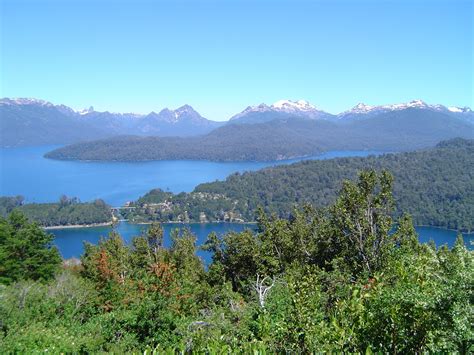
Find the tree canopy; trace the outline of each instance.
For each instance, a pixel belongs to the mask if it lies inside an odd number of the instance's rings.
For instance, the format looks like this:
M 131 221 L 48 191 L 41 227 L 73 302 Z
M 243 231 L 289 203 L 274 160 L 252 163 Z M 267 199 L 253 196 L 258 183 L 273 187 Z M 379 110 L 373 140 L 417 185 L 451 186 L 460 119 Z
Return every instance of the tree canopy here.
M 56 203 L 23 203 L 24 199 L 22 196 L 10 197 L 0 197 L 0 216 L 6 217 L 13 209 L 17 209 L 23 213 L 30 221 L 35 221 L 42 226 L 47 227 L 56 226 L 79 225 L 86 225 L 104 223 L 110 223 L 112 220 L 112 215 L 111 208 L 101 198 L 91 202 L 81 202 L 76 198 L 72 198 L 62 195 Z
M 163 247 L 161 225 L 155 224 L 143 235 L 137 236 L 128 246 L 115 231 L 95 245 L 87 244 L 80 265 L 65 265 L 53 279 L 39 278 L 37 273 L 21 273 L 9 268 L 3 270 L 1 282 L 8 285 L 0 288 L 0 351 L 5 352 L 131 352 L 162 353 L 188 352 L 221 353 L 300 353 L 323 352 L 366 353 L 471 353 L 474 345 L 473 317 L 474 313 L 474 252 L 467 250 L 460 236 L 452 249 L 419 243 L 411 217 L 407 214 L 393 219 L 392 175 L 385 171 L 368 170 L 360 173 L 357 182 L 345 181 L 333 204 L 326 208 L 316 208 L 310 205 L 298 206 L 287 219 L 259 211 L 259 230 L 222 235 L 210 234 L 205 248 L 213 253 L 212 263 L 206 268 L 196 254 L 196 239 L 188 230 L 174 231 L 170 248 Z M 29 238 L 27 232 L 38 229 L 15 211 L 2 226 L 2 265 L 13 262 L 14 254 L 4 252 L 7 240 L 14 244 Z M 36 254 L 52 253 L 43 234 L 32 247 Z M 30 265 L 29 257 L 18 260 L 23 271 Z M 40 258 L 36 265 L 50 264 L 50 258 Z M 14 234 L 19 241 L 11 241 L 15 230 L 21 231 Z
M 43 280 L 47 280 L 52 278 L 57 270 L 61 260 L 58 250 L 52 246 L 53 235 L 47 233 L 35 223 L 29 223 L 27 219 L 21 212 L 14 210 L 6 219 L 0 218 L 0 283 L 11 283 L 22 279 Z

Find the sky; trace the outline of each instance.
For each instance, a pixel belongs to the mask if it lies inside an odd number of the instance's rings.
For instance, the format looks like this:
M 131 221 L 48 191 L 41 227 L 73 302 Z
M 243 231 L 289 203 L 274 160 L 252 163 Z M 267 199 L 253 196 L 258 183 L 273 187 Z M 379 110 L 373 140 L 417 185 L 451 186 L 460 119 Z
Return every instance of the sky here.
M 256 0 L 238 1 L 229 0 L 117 1 L 106 0 L 84 1 L 67 0 L 46 1 L 1 0 L 1 14 L 0 97 L 34 97 L 79 109 L 92 106 L 99 111 L 146 113 L 190 104 L 207 119 L 225 120 L 249 106 L 264 103 L 270 104 L 281 99 L 305 99 L 323 110 L 333 113 L 344 111 L 361 102 L 371 105 L 396 103 L 419 99 L 434 104 L 474 107 L 473 90 L 474 77 L 473 60 L 473 2 L 457 0 L 365 1 Z

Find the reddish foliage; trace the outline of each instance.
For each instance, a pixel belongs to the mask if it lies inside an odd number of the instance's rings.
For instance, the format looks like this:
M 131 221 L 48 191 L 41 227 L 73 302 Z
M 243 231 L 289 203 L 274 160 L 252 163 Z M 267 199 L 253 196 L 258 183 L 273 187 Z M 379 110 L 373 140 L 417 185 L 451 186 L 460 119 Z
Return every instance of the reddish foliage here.
M 375 284 L 376 283 L 376 279 L 372 278 L 369 278 L 368 283 L 363 286 L 364 289 L 368 289 L 372 288 Z
M 157 277 L 158 283 L 152 286 L 152 290 L 157 291 L 165 295 L 169 296 L 173 290 L 170 289 L 172 285 L 175 278 L 174 276 L 175 272 L 175 268 L 171 264 L 163 262 L 156 262 L 150 266 L 150 271 Z
M 102 280 L 106 281 L 114 278 L 114 273 L 111 269 L 109 265 L 108 256 L 107 252 L 103 249 L 99 252 L 97 267 L 99 272 L 99 276 Z

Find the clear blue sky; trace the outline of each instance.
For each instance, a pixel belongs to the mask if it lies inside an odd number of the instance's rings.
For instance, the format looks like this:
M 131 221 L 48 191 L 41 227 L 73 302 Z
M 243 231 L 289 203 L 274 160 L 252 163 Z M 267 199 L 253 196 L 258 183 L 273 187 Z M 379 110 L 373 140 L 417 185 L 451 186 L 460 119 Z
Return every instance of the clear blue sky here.
M 1 0 L 1 97 L 35 97 L 79 108 L 93 105 L 95 109 L 122 112 L 146 112 L 190 104 L 208 119 L 224 120 L 249 105 L 273 102 L 280 99 L 305 99 L 330 112 L 337 113 L 358 103 L 379 104 L 402 102 L 419 98 L 431 103 L 473 107 L 473 2 L 457 0 L 365 1 L 334 1 L 263 0 L 241 1 L 221 0 L 209 1 L 100 1 L 43 1 Z

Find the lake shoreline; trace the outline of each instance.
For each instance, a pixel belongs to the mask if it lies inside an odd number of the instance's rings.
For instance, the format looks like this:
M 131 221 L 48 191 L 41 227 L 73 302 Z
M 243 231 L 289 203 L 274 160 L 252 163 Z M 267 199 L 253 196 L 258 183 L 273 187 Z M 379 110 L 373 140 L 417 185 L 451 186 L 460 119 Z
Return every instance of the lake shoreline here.
M 164 222 L 157 221 L 149 222 L 131 222 L 127 220 L 121 220 L 118 222 L 126 222 L 131 225 L 150 225 L 155 222 L 166 225 L 171 224 L 175 224 L 188 225 L 192 224 L 199 225 L 203 225 L 211 223 L 214 224 L 223 224 L 228 223 L 246 225 L 253 225 L 259 222 L 247 222 L 225 221 L 219 221 L 197 222 L 168 221 Z M 112 226 L 114 222 L 106 222 L 108 223 L 103 223 L 76 225 L 69 225 L 47 226 L 41 226 L 45 230 L 50 230 L 71 229 L 90 228 L 99 227 L 103 227 Z
M 46 230 L 69 229 L 89 228 L 98 227 L 103 227 L 110 226 L 114 223 L 112 222 L 103 222 L 105 223 L 100 223 L 77 225 L 69 225 L 49 226 L 42 226 L 43 229 Z
M 81 161 L 62 161 L 45 158 L 44 154 L 62 145 L 34 145 L 32 146 L 0 149 L 2 156 L 2 167 L 5 171 L 0 189 L 0 195 L 5 196 L 23 195 L 27 203 L 47 203 L 58 201 L 53 197 L 65 194 L 76 197 L 82 201 L 89 201 L 99 198 L 112 206 L 121 206 L 128 201 L 133 201 L 156 187 L 161 187 L 166 190 L 177 194 L 181 192 L 191 192 L 200 184 L 218 180 L 223 181 L 232 174 L 260 170 L 264 168 L 290 164 L 310 159 L 316 160 L 343 157 L 377 155 L 386 152 L 368 150 L 364 151 L 330 151 L 314 156 L 309 156 L 294 159 L 262 162 L 258 161 L 225 161 L 221 162 L 206 160 L 155 160 L 131 162 Z M 35 172 L 35 178 L 31 179 L 32 168 Z M 65 175 L 73 178 L 64 179 Z M 49 181 L 43 185 L 42 181 Z

